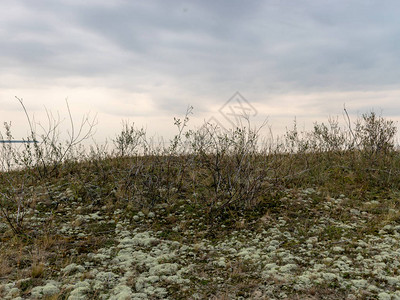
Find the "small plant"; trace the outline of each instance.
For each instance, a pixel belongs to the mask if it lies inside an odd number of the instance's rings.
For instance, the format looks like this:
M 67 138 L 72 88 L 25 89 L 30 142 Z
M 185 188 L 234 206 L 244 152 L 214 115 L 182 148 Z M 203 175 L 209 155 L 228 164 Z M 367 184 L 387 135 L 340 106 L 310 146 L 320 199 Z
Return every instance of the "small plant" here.
M 123 126 L 121 133 L 113 141 L 115 145 L 119 155 L 122 157 L 126 156 L 130 156 L 137 155 L 139 150 L 139 146 L 141 146 L 146 135 L 144 128 L 138 129 L 134 128 L 134 123 L 130 124 L 127 122 L 123 122 L 122 126 Z
M 1 165 L 1 171 L 6 172 L 7 172 L 11 171 L 14 165 L 15 156 L 15 152 L 13 148 L 12 147 L 11 141 L 13 140 L 13 137 L 11 133 L 11 122 L 7 123 L 8 122 L 4 122 L 5 133 L 5 137 L 0 131 L 0 139 L 3 141 L 1 145 L 0 159 Z
M 311 135 L 311 139 L 313 139 L 315 144 L 314 148 L 322 152 L 339 152 L 348 150 L 352 149 L 351 136 L 349 132 L 340 127 L 337 116 L 336 118 L 329 118 L 328 125 L 321 123 L 322 124 L 314 123 L 314 129 Z
M 394 138 L 397 132 L 397 128 L 392 120 L 385 120 L 382 116 L 377 116 L 375 112 L 371 112 L 368 114 L 363 114 L 361 119 L 357 120 L 355 130 L 355 138 L 359 147 L 369 155 L 385 154 L 393 151 L 394 147 Z
M 198 131 L 193 134 L 192 144 L 196 165 L 206 178 L 210 178 L 211 182 L 204 187 L 200 186 L 208 183 L 203 181 L 196 187 L 200 190 L 209 190 L 214 192 L 210 202 L 210 219 L 213 220 L 218 216 L 227 211 L 233 211 L 237 209 L 252 209 L 258 204 L 261 191 L 265 192 L 265 182 L 270 171 L 269 159 L 258 150 L 259 133 L 265 124 L 254 130 L 250 129 L 250 124 L 248 121 L 248 127 L 239 128 L 225 132 L 210 124 L 206 124 Z
M 56 119 L 51 113 L 46 110 L 48 122 L 48 128 L 43 127 L 40 123 L 36 124 L 31 119 L 24 104 L 22 99 L 16 97 L 22 107 L 27 119 L 30 131 L 27 142 L 33 142 L 33 148 L 30 143 L 25 143 L 25 148 L 22 153 L 22 159 L 17 160 L 25 165 L 22 166 L 28 169 L 35 168 L 38 173 L 40 178 L 53 175 L 60 172 L 60 168 L 62 163 L 69 159 L 78 159 L 72 156 L 74 148 L 84 141 L 90 138 L 94 133 L 94 126 L 97 124 L 95 119 L 90 120 L 88 115 L 83 117 L 78 130 L 76 130 L 72 117 L 68 102 L 66 101 L 67 110 L 71 129 L 67 131 L 68 135 L 68 139 L 63 143 L 60 139 L 60 118 Z M 37 124 L 43 132 L 40 136 L 36 128 Z
M 8 184 L 8 188 L 0 192 L 0 215 L 1 219 L 5 220 L 9 226 L 16 235 L 23 235 L 24 231 L 24 225 L 23 221 L 26 214 L 26 207 L 27 203 L 26 198 L 26 189 L 24 185 L 26 179 L 26 175 L 18 189 L 16 186 L 15 177 L 7 176 L 8 174 L 7 172 L 3 177 Z
M 183 137 L 184 135 L 187 139 L 189 137 L 191 133 L 190 131 L 185 133 L 184 134 L 184 129 L 188 126 L 189 118 L 189 117 L 193 112 L 193 107 L 189 106 L 186 111 L 183 121 L 181 119 L 177 118 L 174 117 L 174 125 L 178 128 L 178 132 L 179 133 L 174 136 L 173 140 L 171 140 L 169 150 L 171 155 L 172 154 L 177 154 L 177 151 L 179 150 L 183 151 L 188 150 L 185 146 L 189 146 L 183 142 Z M 180 147 L 181 149 L 177 149 Z
M 44 276 L 45 270 L 45 265 L 42 263 L 36 263 L 38 264 L 33 264 L 31 268 L 31 277 L 34 278 L 40 278 Z

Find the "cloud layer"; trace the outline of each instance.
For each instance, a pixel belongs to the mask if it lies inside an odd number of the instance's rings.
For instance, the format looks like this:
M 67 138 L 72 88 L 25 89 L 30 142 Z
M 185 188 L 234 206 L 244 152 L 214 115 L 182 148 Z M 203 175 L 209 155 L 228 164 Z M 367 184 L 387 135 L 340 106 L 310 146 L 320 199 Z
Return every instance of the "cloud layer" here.
M 396 99 L 400 70 L 400 21 L 398 17 L 399 1 L 332 1 L 300 0 L 295 2 L 274 0 L 260 1 L 97 1 L 51 1 L 5 0 L 0 15 L 0 102 L 2 115 L 12 108 L 9 103 L 14 95 L 23 96 L 35 110 L 40 101 L 47 105 L 53 101 L 62 102 L 67 97 L 110 117 L 141 117 L 143 120 L 182 113 L 188 104 L 192 104 L 201 116 L 214 113 L 235 91 L 239 91 L 251 101 L 263 108 L 263 114 L 268 115 L 268 108 L 280 115 L 290 106 L 290 110 L 306 116 L 311 110 L 315 114 L 338 114 L 344 102 L 354 102 L 354 111 L 382 107 L 385 112 L 392 114 L 399 111 Z M 349 99 L 352 94 L 362 98 Z

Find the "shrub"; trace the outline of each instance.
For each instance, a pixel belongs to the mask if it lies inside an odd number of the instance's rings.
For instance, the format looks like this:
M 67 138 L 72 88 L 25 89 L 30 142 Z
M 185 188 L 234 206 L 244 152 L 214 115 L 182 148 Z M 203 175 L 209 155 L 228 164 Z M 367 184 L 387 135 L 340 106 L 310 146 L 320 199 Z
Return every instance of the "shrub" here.
M 380 116 L 377 116 L 375 112 L 371 112 L 368 114 L 363 114 L 361 119 L 357 119 L 355 130 L 355 138 L 360 149 L 364 151 L 368 155 L 375 155 L 383 153 L 387 153 L 393 151 L 394 147 L 394 138 L 397 132 L 397 128 L 392 120 L 387 120 Z

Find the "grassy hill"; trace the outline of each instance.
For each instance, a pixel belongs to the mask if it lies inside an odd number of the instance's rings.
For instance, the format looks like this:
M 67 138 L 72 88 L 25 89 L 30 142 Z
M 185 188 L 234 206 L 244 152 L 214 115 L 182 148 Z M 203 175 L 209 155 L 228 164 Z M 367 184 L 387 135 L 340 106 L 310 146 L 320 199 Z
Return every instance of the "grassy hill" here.
M 225 133 L 208 124 L 197 130 L 187 130 L 188 114 L 184 120 L 176 120 L 178 133 L 168 146 L 152 143 L 143 130 L 126 124 L 114 141 L 116 149 L 111 151 L 99 146 L 84 151 L 80 146 L 80 134 L 61 144 L 54 133 L 57 123 L 40 137 L 33 131 L 29 139 L 40 143 L 25 144 L 22 151 L 17 152 L 7 143 L 2 145 L 0 183 L 0 299 L 400 299 L 400 155 L 394 144 L 396 128 L 393 122 L 370 113 L 344 128 L 332 119 L 326 124 L 316 124 L 311 132 L 299 132 L 295 126 L 280 140 L 261 143 L 258 130 L 243 127 Z M 12 138 L 10 128 L 6 126 L 6 137 Z M 82 138 L 89 137 L 91 126 Z

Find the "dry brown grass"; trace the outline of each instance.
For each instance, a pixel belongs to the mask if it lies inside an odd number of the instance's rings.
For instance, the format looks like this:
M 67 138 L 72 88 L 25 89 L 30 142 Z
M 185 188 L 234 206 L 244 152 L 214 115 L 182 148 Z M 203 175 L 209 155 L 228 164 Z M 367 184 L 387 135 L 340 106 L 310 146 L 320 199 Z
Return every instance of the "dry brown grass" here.
M 40 278 L 44 277 L 45 273 L 45 265 L 41 262 L 37 263 L 32 264 L 31 269 L 31 277 L 34 278 Z
M 10 263 L 6 255 L 5 256 L 3 251 L 1 252 L 4 254 L 0 255 L 0 278 L 6 278 L 13 270 L 13 268 Z

